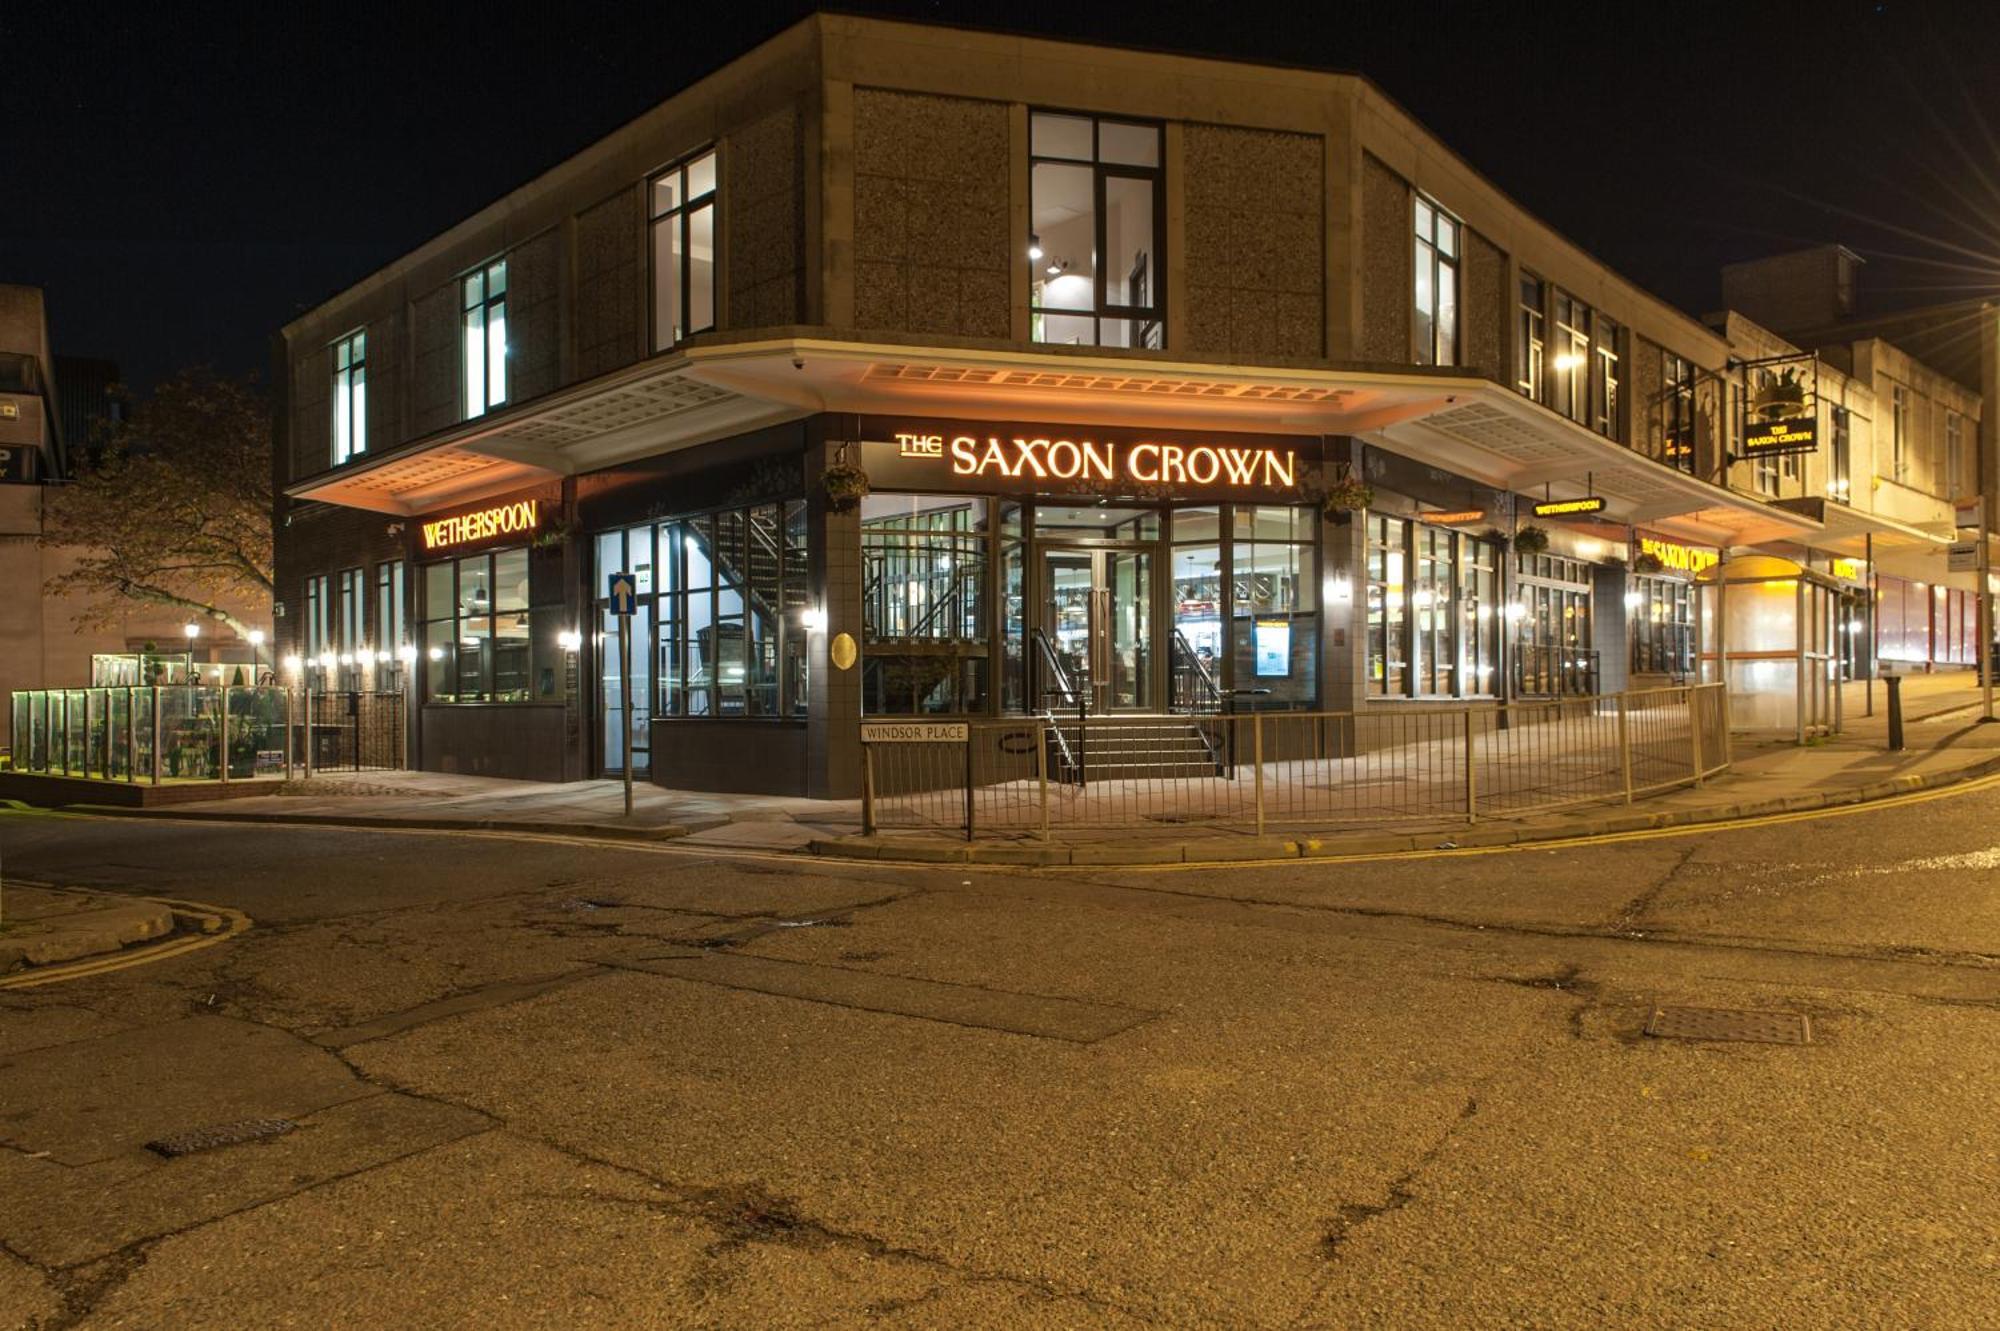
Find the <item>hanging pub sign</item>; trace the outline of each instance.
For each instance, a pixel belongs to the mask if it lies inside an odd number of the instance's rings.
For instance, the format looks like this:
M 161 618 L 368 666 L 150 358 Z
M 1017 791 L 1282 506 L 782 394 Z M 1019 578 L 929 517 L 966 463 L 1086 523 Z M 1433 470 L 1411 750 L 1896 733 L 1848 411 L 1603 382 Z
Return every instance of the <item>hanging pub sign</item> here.
M 1034 494 L 1086 493 L 1144 495 L 1295 496 L 1318 454 L 1316 439 L 1101 427 L 867 418 L 863 422 L 862 464 L 874 489 L 942 489 Z
M 1540 518 L 1557 518 L 1589 515 L 1601 512 L 1606 508 L 1607 502 L 1601 495 L 1582 498 L 1536 502 L 1532 507 L 1533 516 Z
M 1817 447 L 1817 361 L 1815 357 L 1791 358 L 1778 362 L 1755 362 L 1747 367 L 1748 381 L 1741 457 L 1750 458 L 1814 452 Z
M 1714 550 L 1690 546 L 1641 534 L 1636 541 L 1641 555 L 1650 555 L 1659 560 L 1663 569 L 1692 576 L 1719 563 L 1719 553 Z

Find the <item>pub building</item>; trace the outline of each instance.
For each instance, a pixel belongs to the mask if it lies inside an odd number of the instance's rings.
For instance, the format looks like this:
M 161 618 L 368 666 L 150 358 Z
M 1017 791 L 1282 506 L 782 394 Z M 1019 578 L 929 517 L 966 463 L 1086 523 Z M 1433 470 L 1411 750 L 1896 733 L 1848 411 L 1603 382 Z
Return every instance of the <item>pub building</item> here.
M 562 782 L 630 772 L 670 788 L 850 797 L 859 792 L 864 717 L 1001 717 L 1073 710 L 1156 721 L 1231 708 L 1357 711 L 1596 694 L 1689 676 L 1689 581 L 1709 552 L 1812 538 L 1822 523 L 1725 482 L 1716 403 L 1730 355 L 1720 334 L 1647 295 L 1539 223 L 1360 77 L 815 14 L 287 326 L 275 342 L 278 655 L 295 683 L 402 693 L 415 767 Z M 630 621 L 613 612 L 612 575 L 631 581 Z

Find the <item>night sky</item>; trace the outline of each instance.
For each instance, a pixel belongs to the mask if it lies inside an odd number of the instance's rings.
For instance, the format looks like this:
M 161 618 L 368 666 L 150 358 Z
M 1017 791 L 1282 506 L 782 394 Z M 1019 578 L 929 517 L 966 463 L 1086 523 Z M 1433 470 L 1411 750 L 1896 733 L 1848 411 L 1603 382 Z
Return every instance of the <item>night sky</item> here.
M 6 188 L 0 195 L 0 280 L 46 286 L 58 352 L 115 359 L 141 388 L 184 364 L 262 371 L 270 334 L 284 322 L 600 137 L 811 9 L 806 4 L 604 5 L 253 5 L 12 4 L 0 9 Z M 1753 5 L 1323 4 L 856 4 L 854 10 L 1365 72 L 1508 193 L 1616 269 L 1693 313 L 1716 306 L 1719 264 L 1804 244 L 1840 240 L 1868 256 L 1863 297 L 1884 308 L 2000 290 L 2000 5 L 1837 2 Z

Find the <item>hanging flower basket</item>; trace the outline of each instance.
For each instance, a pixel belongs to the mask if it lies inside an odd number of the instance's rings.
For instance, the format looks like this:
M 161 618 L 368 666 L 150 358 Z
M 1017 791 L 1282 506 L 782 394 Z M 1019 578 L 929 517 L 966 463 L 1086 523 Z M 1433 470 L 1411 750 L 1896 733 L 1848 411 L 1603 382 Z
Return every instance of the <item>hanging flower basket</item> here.
M 1345 523 L 1354 513 L 1366 510 L 1374 501 L 1373 489 L 1351 474 L 1346 474 L 1326 489 L 1320 497 L 1321 514 L 1337 523 Z
M 1664 571 L 1664 564 L 1659 556 L 1650 552 L 1642 552 L 1633 559 L 1632 570 L 1636 573 L 1642 575 L 1655 575 Z
M 1549 546 L 1549 535 L 1545 528 L 1533 525 L 1529 525 L 1520 528 L 1511 539 L 1514 552 L 1524 554 L 1537 554 L 1545 552 Z
M 533 537 L 530 542 L 531 546 L 538 549 L 560 548 L 568 539 L 572 533 L 572 526 L 564 521 L 558 520 L 546 526 Z
M 869 479 L 862 467 L 842 459 L 829 466 L 823 475 L 822 484 L 830 506 L 834 511 L 845 512 L 852 509 L 871 492 Z

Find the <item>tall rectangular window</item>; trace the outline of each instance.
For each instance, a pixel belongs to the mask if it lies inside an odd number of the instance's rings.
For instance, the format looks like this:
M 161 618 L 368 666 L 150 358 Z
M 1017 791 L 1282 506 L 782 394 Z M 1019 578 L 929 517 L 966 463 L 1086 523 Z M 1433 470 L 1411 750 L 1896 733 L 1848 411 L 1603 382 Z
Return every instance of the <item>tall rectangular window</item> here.
M 1911 404 L 1909 390 L 1901 384 L 1892 384 L 1891 435 L 1891 479 L 1904 483 L 1909 473 L 1912 438 Z
M 333 640 L 330 629 L 329 580 L 326 574 L 307 577 L 305 594 L 306 616 L 304 634 L 304 654 L 308 662 L 316 662 L 333 648 Z
M 425 699 L 432 702 L 519 702 L 556 700 L 559 695 L 559 635 L 564 617 L 559 605 L 531 605 L 528 550 L 514 547 L 430 564 L 423 567 Z
M 689 336 L 715 327 L 717 153 L 712 148 L 650 178 L 648 189 L 651 264 L 653 349 L 657 351 L 670 348 Z
M 1946 410 L 1944 421 L 1945 468 L 1942 484 L 1934 488 L 1940 496 L 1947 499 L 1956 499 L 1962 490 L 1969 490 L 1960 474 L 1963 463 L 1963 416 L 1956 411 Z
M 1414 201 L 1414 334 L 1416 363 L 1424 365 L 1452 365 L 1456 363 L 1460 224 L 1428 200 L 1418 196 Z
M 331 464 L 337 466 L 366 452 L 366 346 L 365 331 L 358 331 L 334 343 L 332 350 L 333 360 Z
M 405 614 L 404 561 L 396 560 L 377 564 L 375 568 L 374 644 L 376 651 L 376 687 L 382 690 L 397 687 L 395 676 L 402 659 L 402 650 L 410 638 Z
M 465 417 L 470 419 L 507 402 L 507 337 L 506 314 L 507 264 L 503 258 L 462 279 L 462 352 Z
M 1036 111 L 1030 125 L 1031 230 L 1026 242 L 1031 300 L 1031 339 L 1037 342 L 1157 349 L 1164 346 L 1164 224 L 1162 131 L 1158 125 Z
M 1695 372 L 1693 363 L 1686 358 L 1669 352 L 1662 352 L 1662 394 L 1659 420 L 1658 459 L 1665 463 L 1688 474 L 1694 474 L 1695 410 Z
M 1552 406 L 1566 417 L 1579 422 L 1585 421 L 1589 403 L 1590 309 L 1565 292 L 1557 290 L 1554 299 L 1556 331 L 1554 341 Z
M 1827 488 L 1828 497 L 1844 504 L 1851 502 L 1851 419 L 1849 410 L 1842 406 L 1834 406 L 1830 413 L 1831 434 Z
M 1617 439 L 1622 434 L 1621 421 L 1619 344 L 1621 329 L 1616 322 L 1600 314 L 1593 320 L 1591 394 L 1592 426 L 1598 433 Z
M 1390 697 L 1466 697 L 1492 694 L 1497 686 L 1499 571 L 1497 548 L 1473 535 L 1420 522 L 1371 514 L 1368 520 L 1366 612 L 1369 694 Z
M 367 643 L 365 626 L 366 596 L 362 569 L 357 567 L 341 571 L 338 576 L 337 641 L 339 687 L 345 689 L 358 688 L 360 667 L 372 659 L 372 650 Z
M 1545 285 L 1539 278 L 1524 273 L 1520 285 L 1518 320 L 1517 389 L 1532 400 L 1543 401 L 1545 392 Z

